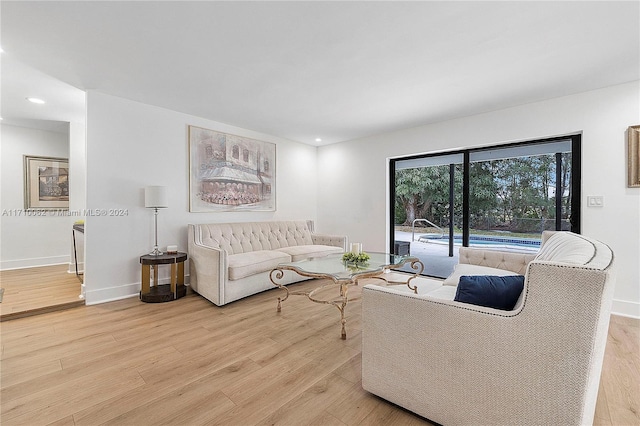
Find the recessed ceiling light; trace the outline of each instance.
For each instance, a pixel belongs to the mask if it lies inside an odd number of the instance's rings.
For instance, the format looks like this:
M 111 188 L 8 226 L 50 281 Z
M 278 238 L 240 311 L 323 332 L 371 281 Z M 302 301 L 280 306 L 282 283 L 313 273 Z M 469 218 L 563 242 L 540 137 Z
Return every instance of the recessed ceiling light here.
M 37 98 L 31 97 L 27 97 L 29 98 L 25 98 L 29 101 L 36 104 L 44 104 L 45 102 L 44 100 Z
M 315 142 L 322 142 L 322 139 L 321 138 L 317 138 L 316 137 Z

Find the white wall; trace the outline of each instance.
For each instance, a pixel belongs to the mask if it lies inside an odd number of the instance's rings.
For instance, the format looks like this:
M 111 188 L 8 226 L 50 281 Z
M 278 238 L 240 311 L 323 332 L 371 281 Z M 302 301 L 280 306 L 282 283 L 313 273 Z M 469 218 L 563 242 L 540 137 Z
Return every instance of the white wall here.
M 86 204 L 86 126 L 84 122 L 73 122 L 69 124 L 69 162 L 70 174 L 72 178 L 69 183 L 70 200 L 69 211 L 73 216 L 74 221 L 84 219 Z M 76 231 L 75 236 L 76 249 L 74 254 L 73 240 L 68 250 L 71 252 L 68 271 L 71 273 L 76 273 L 76 255 L 78 263 L 77 268 L 78 272 L 84 272 L 84 235 Z M 81 289 L 84 291 L 84 284 Z
M 232 222 L 301 219 L 316 219 L 317 189 L 316 148 L 287 140 L 168 110 L 90 91 L 87 95 L 87 210 L 92 211 L 99 209 L 122 209 L 128 211 L 126 216 L 87 216 L 85 222 L 86 236 L 85 293 L 87 304 L 93 304 L 138 294 L 141 282 L 139 256 L 149 252 L 153 245 L 153 211 L 144 207 L 144 187 L 150 185 L 169 186 L 169 208 L 160 210 L 158 221 L 159 245 L 177 244 L 181 251 L 187 251 L 187 223 Z M 187 125 L 192 125 L 276 143 L 276 191 L 277 211 L 271 212 L 189 213 L 188 208 L 188 165 Z
M 70 261 L 71 227 L 73 218 L 40 212 L 43 216 L 27 216 L 24 210 L 24 164 L 23 155 L 58 157 L 69 158 L 69 134 L 1 124 L 1 131 L 1 211 L 1 234 L 0 269 L 10 269 L 66 263 Z M 70 175 L 70 184 L 74 176 Z
M 640 124 L 640 81 L 469 117 L 399 131 L 319 148 L 318 153 L 318 225 L 339 234 L 348 234 L 351 241 L 362 241 L 366 250 L 383 251 L 388 248 L 387 163 L 389 157 L 519 141 L 582 132 L 582 193 L 581 232 L 609 244 L 615 252 L 618 278 L 614 298 L 613 311 L 622 314 L 640 317 L 640 189 L 626 187 L 626 130 L 628 126 Z M 587 195 L 604 195 L 605 203 L 603 208 L 586 208 Z
M 74 178 L 69 181 L 70 203 L 70 210 L 76 212 L 80 212 L 86 207 L 86 146 L 85 123 L 74 123 L 70 123 L 69 146 L 69 158 L 70 174 Z

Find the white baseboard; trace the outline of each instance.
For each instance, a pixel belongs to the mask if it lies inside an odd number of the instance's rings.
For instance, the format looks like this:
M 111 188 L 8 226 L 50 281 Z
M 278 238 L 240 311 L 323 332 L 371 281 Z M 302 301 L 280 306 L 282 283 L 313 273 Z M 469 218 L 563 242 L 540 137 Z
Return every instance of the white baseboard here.
M 636 302 L 621 300 L 614 299 L 612 305 L 612 314 L 617 315 L 639 319 L 640 319 L 640 303 Z
M 129 298 L 138 297 L 141 289 L 141 282 L 134 283 L 95 290 L 90 290 L 90 283 L 85 283 L 89 286 L 85 288 L 85 305 L 93 305 Z M 170 284 L 170 280 L 168 277 L 159 279 L 159 284 L 161 285 Z M 185 284 L 189 284 L 189 275 L 185 275 Z
M 85 290 L 85 305 L 93 305 L 105 303 L 123 299 L 135 297 L 139 296 L 140 284 L 131 284 L 127 285 L 107 288 L 93 291 L 89 290 Z
M 70 263 L 69 255 L 65 255 L 61 256 L 55 256 L 49 257 L 35 258 L 12 260 L 0 261 L 0 270 L 7 270 L 28 268 L 35 267 L 49 266 Z
M 76 268 L 74 263 L 70 261 L 68 269 L 68 273 L 76 274 Z M 84 273 L 84 262 L 79 262 L 78 265 L 78 270 L 77 272 L 81 274 Z

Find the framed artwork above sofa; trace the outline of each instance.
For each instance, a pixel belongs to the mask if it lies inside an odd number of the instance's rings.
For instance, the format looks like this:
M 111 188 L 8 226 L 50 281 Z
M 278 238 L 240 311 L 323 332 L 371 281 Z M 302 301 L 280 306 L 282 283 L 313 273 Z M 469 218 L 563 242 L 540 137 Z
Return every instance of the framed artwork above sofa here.
M 189 204 L 191 212 L 240 211 L 276 211 L 276 144 L 193 126 L 189 126 L 188 137 L 190 163 Z

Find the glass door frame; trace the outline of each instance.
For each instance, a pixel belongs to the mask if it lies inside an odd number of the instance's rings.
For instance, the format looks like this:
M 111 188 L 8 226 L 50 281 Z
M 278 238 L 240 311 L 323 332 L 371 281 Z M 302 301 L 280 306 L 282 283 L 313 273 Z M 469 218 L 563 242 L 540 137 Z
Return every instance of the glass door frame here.
M 466 149 L 423 154 L 391 158 L 388 161 L 389 183 L 389 221 L 389 252 L 394 253 L 395 223 L 395 210 L 396 200 L 395 187 L 396 163 L 402 161 L 455 154 L 463 154 L 463 190 L 462 209 L 463 213 L 462 228 L 462 247 L 469 247 L 470 231 L 469 227 L 470 219 L 470 157 L 471 153 L 494 150 L 565 141 L 571 141 L 571 213 L 570 218 L 571 232 L 579 234 L 581 227 L 580 219 L 581 213 L 581 134 L 574 134 L 549 138 Z M 560 184 L 558 177 L 560 173 L 558 155 L 556 155 L 556 210 L 555 229 L 560 231 L 561 207 L 558 188 Z M 453 190 L 453 182 L 450 178 L 450 194 Z M 450 220 L 449 228 L 451 233 L 454 221 Z M 453 240 L 449 239 L 450 252 L 451 254 Z M 450 209 L 454 208 L 451 204 Z

